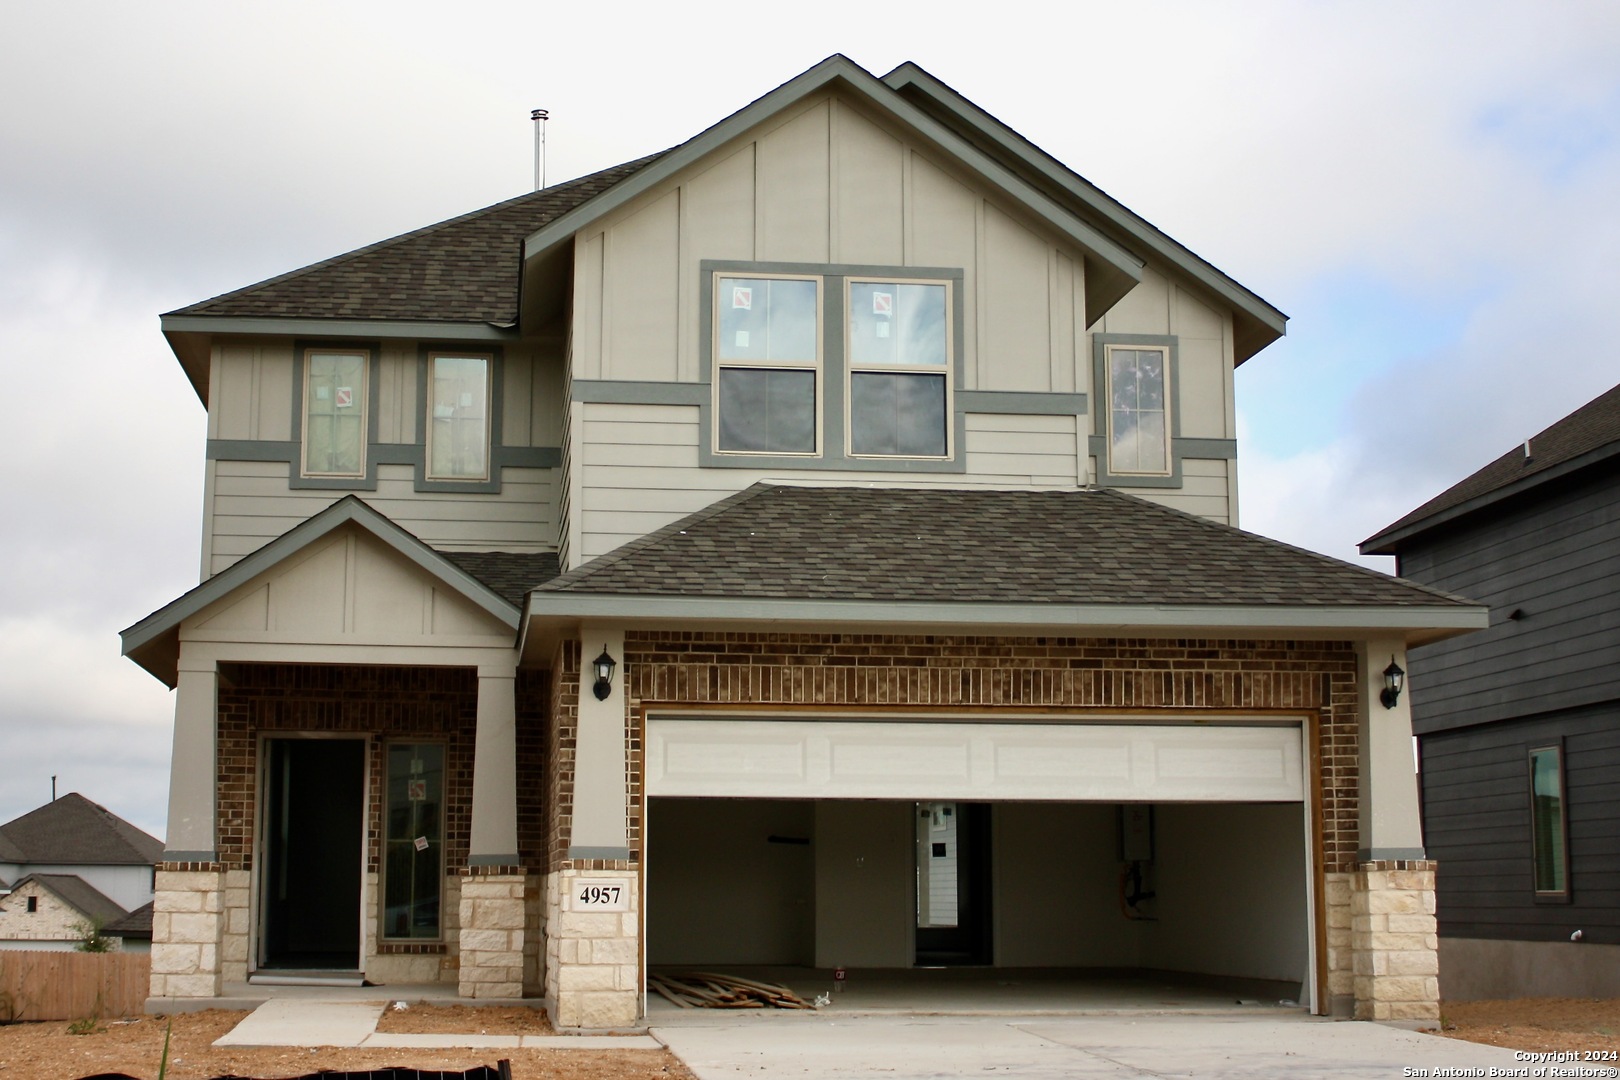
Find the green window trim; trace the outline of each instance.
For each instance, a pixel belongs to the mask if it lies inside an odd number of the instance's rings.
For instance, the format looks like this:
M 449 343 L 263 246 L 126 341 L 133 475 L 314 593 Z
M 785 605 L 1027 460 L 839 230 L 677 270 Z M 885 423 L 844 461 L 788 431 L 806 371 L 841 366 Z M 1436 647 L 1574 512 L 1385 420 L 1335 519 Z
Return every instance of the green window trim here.
M 390 742 L 385 744 L 384 821 L 383 862 L 379 894 L 380 940 L 390 942 L 430 942 L 443 940 L 442 911 L 445 873 L 446 745 L 435 742 Z

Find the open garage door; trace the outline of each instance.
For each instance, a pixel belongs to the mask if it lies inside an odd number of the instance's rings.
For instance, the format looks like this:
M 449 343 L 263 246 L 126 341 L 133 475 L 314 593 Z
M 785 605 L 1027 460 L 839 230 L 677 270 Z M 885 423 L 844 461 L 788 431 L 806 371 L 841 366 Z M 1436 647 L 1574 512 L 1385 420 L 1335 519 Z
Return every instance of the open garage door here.
M 1302 725 L 1296 722 L 1145 723 L 987 722 L 905 718 L 803 720 L 670 717 L 649 719 L 646 744 L 648 960 L 653 966 L 916 969 L 944 964 L 1118 972 L 1172 972 L 1277 985 L 1277 996 L 1314 1002 L 1313 900 Z

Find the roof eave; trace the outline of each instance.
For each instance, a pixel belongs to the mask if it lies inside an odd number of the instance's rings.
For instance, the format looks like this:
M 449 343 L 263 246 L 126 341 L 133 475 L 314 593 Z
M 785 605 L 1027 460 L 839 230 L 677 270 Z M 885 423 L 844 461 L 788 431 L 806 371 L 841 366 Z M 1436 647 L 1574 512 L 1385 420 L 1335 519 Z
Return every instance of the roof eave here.
M 764 626 L 793 631 L 857 628 L 860 633 L 958 633 L 1019 635 L 1047 633 L 1086 637 L 1119 636 L 1163 636 L 1274 637 L 1349 640 L 1396 636 L 1415 646 L 1488 627 L 1486 606 L 1460 603 L 1428 605 L 1215 605 L 996 603 L 688 597 L 574 593 L 538 590 L 530 593 L 524 610 L 522 636 L 527 660 L 538 658 L 585 621 L 609 621 L 629 626 L 690 626 L 700 622 L 711 628 Z
M 1064 191 L 1143 248 L 1164 258 L 1232 307 L 1237 324 L 1234 329 L 1235 367 L 1286 334 L 1286 314 L 1141 218 L 1118 201 L 1040 150 L 1012 129 L 914 63 L 908 61 L 881 78 L 884 83 L 903 95 L 908 89 L 921 94 L 958 121 L 1015 158 L 1051 184 Z
M 838 83 L 851 90 L 876 107 L 892 114 L 963 162 L 993 186 L 1025 205 L 1035 215 L 1085 251 L 1101 286 L 1095 297 L 1088 293 L 1088 318 L 1094 321 L 1104 311 L 1089 309 L 1091 303 L 1114 303 L 1129 290 L 1120 286 L 1120 279 L 1128 279 L 1132 285 L 1141 281 L 1144 261 L 1076 217 L 945 126 L 905 100 L 878 79 L 842 55 L 835 55 L 773 90 L 678 147 L 634 175 L 556 219 L 530 236 L 524 244 L 524 261 L 542 258 L 593 221 L 615 210 L 808 95 Z
M 1562 479 L 1580 471 L 1620 457 L 1620 440 L 1597 448 L 1483 493 L 1470 499 L 1401 525 L 1389 527 L 1360 543 L 1359 549 L 1362 555 L 1396 555 L 1403 544 L 1419 536 L 1507 500 L 1516 498 L 1545 484 Z M 1467 483 L 1476 473 L 1459 483 Z

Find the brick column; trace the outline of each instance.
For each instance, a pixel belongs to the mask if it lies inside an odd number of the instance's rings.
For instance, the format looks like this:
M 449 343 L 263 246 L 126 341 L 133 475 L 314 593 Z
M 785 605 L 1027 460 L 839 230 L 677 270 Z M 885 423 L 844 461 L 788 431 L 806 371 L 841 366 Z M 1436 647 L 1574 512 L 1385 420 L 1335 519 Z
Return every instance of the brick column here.
M 150 977 L 150 995 L 156 998 L 208 998 L 222 995 L 222 938 L 224 927 L 224 876 L 217 863 L 160 862 L 156 873 Z
M 1435 863 L 1430 860 L 1379 860 L 1361 863 L 1353 876 L 1351 899 L 1352 920 L 1351 935 L 1354 970 L 1355 1018 L 1365 1020 L 1439 1020 L 1438 960 L 1435 909 Z

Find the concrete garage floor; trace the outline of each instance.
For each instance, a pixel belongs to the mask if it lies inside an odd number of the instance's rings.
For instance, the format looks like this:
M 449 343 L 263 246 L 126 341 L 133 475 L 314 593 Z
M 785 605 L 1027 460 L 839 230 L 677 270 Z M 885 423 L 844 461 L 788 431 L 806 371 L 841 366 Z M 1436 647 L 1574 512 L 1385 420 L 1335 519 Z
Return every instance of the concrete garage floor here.
M 830 994 L 830 1003 L 820 1011 L 827 1015 L 1124 1015 L 1174 1013 L 1302 1013 L 1294 999 L 1298 985 L 1247 980 L 1203 981 L 1176 973 L 1138 972 L 1117 974 L 1057 969 L 961 968 L 850 970 L 841 992 L 834 989 L 833 971 L 823 969 L 726 965 L 707 967 L 654 967 L 653 973 L 677 974 L 707 970 L 785 985 L 808 1002 L 820 994 Z M 649 989 L 647 1000 L 648 1024 L 706 1024 L 737 1010 L 683 1009 Z
M 701 1080 L 744 1077 L 766 1080 L 975 1077 L 1009 1075 L 1029 1080 L 1170 1078 L 1292 1080 L 1378 1080 L 1405 1075 L 1436 1075 L 1440 1068 L 1508 1069 L 1518 1065 L 1513 1051 L 1452 1040 L 1377 1024 L 1333 1021 L 1272 1009 L 1245 1015 L 1100 1015 L 1065 1017 L 838 1015 L 827 1013 L 734 1011 L 712 1023 L 662 1025 L 663 1012 L 654 1017 L 651 1033 L 676 1053 Z

